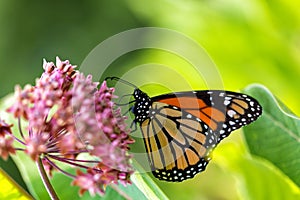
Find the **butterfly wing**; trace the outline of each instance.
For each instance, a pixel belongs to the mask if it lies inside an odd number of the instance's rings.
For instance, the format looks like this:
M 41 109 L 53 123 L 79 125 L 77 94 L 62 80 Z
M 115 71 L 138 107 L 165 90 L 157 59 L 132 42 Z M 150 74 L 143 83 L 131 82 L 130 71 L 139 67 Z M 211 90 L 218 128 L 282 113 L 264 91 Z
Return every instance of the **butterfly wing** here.
M 210 155 L 211 149 L 217 144 L 217 137 L 209 127 L 200 120 L 181 109 L 164 103 L 154 102 L 151 108 L 149 117 L 141 125 L 141 129 L 150 165 L 154 176 L 161 180 L 179 182 L 192 177 L 199 172 L 204 171 L 210 159 Z
M 257 100 L 245 94 L 227 91 L 213 90 L 200 90 L 202 91 L 186 92 L 182 92 L 170 94 L 162 95 L 153 98 L 154 103 L 155 101 L 178 107 L 194 116 L 195 117 L 200 119 L 210 127 L 218 136 L 218 141 L 222 140 L 229 135 L 232 131 L 249 124 L 257 119 L 262 113 L 262 109 Z
M 250 123 L 254 121 L 261 115 L 262 111 L 261 107 L 255 99 L 247 95 L 233 92 L 215 90 L 207 91 L 182 92 L 162 95 L 151 98 L 149 110 L 145 108 L 145 104 L 139 103 L 135 111 L 137 119 L 141 119 L 140 123 L 146 149 L 151 168 L 155 177 L 167 181 L 182 181 L 192 177 L 205 169 L 210 159 L 210 152 L 220 141 L 229 135 L 232 131 Z

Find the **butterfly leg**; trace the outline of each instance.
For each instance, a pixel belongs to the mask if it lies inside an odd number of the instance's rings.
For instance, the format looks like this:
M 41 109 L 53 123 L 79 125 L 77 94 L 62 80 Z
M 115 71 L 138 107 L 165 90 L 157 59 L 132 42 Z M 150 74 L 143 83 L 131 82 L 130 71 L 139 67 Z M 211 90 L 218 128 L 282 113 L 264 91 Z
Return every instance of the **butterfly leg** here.
M 130 107 L 126 112 L 122 114 L 124 116 L 130 112 L 131 110 L 132 112 L 133 107 Z
M 135 132 L 137 130 L 137 126 L 135 121 L 132 121 L 131 125 L 130 126 L 131 132 Z M 131 128 L 134 126 L 134 129 Z

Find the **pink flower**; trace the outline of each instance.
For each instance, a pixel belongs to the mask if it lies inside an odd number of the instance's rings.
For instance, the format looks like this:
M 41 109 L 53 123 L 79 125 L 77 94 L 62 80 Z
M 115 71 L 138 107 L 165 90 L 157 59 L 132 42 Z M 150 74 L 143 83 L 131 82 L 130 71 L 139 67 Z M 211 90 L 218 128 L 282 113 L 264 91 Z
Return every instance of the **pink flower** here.
M 9 125 L 4 121 L 0 119 L 0 156 L 5 160 L 7 160 L 9 154 L 13 154 L 15 153 L 15 149 L 13 147 L 13 141 L 14 141 L 12 137 L 11 136 L 12 133 L 11 130 L 12 125 Z
M 26 146 L 25 152 L 34 160 L 37 160 L 39 156 L 45 154 L 43 153 L 47 153 L 47 145 L 49 138 L 49 134 L 47 133 L 41 133 L 39 134 L 35 134 L 34 136 L 26 138 L 25 140 Z
M 9 154 L 15 154 L 15 150 L 12 145 L 14 141 L 12 137 L 4 137 L 0 136 L 0 156 L 5 160 L 7 160 Z
M 56 57 L 56 64 L 44 61 L 43 67 L 44 71 L 40 79 L 36 79 L 36 84 L 33 86 L 27 85 L 23 90 L 18 85 L 15 90 L 15 102 L 7 111 L 13 114 L 21 124 L 21 119 L 28 121 L 27 133 L 26 134 L 19 130 L 22 138 L 13 137 L 24 146 L 24 151 L 34 160 L 42 159 L 42 163 L 50 176 L 53 170 L 57 170 L 74 179 L 73 185 L 81 187 L 80 194 L 88 190 L 93 195 L 96 193 L 103 194 L 106 184 L 121 182 L 125 184 L 130 183 L 129 178 L 133 171 L 130 162 L 131 157 L 128 153 L 129 146 L 133 141 L 128 134 L 130 130 L 126 128 L 125 120 L 121 113 L 120 108 L 116 108 L 112 100 L 115 96 L 113 95 L 114 89 L 108 87 L 104 81 L 98 90 L 99 83 L 92 81 L 92 76 L 88 75 L 87 77 L 75 70 L 75 66 L 71 65 L 68 61 L 62 61 Z M 0 142 L 1 148 L 0 155 L 6 159 L 9 153 L 14 153 L 12 146 L 13 138 L 6 138 L 5 135 L 11 135 L 10 128 L 6 123 L 0 121 Z M 71 174 L 60 168 L 59 163 L 66 163 L 78 169 L 76 174 Z M 79 159 L 78 156 L 83 153 L 90 156 L 85 159 Z
M 82 195 L 85 191 L 89 191 L 89 193 L 93 196 L 95 196 L 96 193 L 104 195 L 104 191 L 103 176 L 101 179 L 102 174 L 92 169 L 88 169 L 87 172 L 88 173 L 82 173 L 84 172 L 78 170 L 77 173 L 76 179 L 71 183 L 74 185 L 76 185 L 80 187 L 80 189 L 79 194 Z
M 12 133 L 11 131 L 11 127 L 14 125 L 8 125 L 5 121 L 0 119 L 0 137 L 5 137 L 3 136 L 8 135 Z

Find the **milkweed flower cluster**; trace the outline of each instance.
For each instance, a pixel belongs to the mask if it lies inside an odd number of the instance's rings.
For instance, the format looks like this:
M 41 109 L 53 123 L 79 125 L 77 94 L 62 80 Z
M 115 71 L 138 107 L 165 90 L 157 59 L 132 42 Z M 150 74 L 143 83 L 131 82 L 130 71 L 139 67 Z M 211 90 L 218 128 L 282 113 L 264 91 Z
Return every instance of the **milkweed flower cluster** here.
M 62 61 L 56 57 L 56 65 L 52 62 L 46 62 L 45 59 L 43 65 L 44 71 L 41 78 L 37 79 L 34 86 L 26 85 L 22 90 L 20 86 L 15 87 L 15 102 L 7 111 L 13 114 L 18 120 L 19 124 L 19 134 L 13 134 L 10 129 L 11 125 L 6 124 L 4 121 L 0 121 L 0 155 L 4 158 L 18 150 L 24 151 L 32 160 L 36 161 L 41 160 L 44 168 L 51 177 L 53 170 L 61 172 L 74 179 L 72 184 L 80 187 L 80 195 L 87 191 L 94 195 L 95 193 L 104 194 L 105 185 L 121 182 L 123 184 L 131 183 L 129 178 L 133 171 L 130 162 L 131 155 L 128 153 L 129 145 L 134 141 L 128 136 L 129 131 L 126 127 L 125 120 L 120 111 L 112 102 L 114 89 L 108 88 L 105 81 L 98 89 L 98 83 L 92 81 L 92 76 L 88 75 L 87 77 L 75 70 L 75 66 L 71 65 L 68 60 Z M 65 163 L 76 168 L 76 174 L 72 174 L 63 170 L 58 163 Z M 13 148 L 13 140 L 18 141 L 24 148 Z M 22 130 L 21 122 L 25 121 L 28 124 L 26 128 Z

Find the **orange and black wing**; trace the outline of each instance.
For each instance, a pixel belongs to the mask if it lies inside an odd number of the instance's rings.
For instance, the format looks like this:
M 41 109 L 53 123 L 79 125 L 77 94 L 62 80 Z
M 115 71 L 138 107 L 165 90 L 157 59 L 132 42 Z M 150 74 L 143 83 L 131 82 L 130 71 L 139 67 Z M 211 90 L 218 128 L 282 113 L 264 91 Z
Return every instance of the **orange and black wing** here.
M 172 106 L 164 103 L 154 102 L 151 107 L 149 117 L 141 123 L 141 129 L 151 169 L 154 176 L 161 180 L 179 182 L 192 177 L 199 172 L 204 171 L 210 159 L 210 154 L 211 150 L 217 143 L 217 137 L 209 127 L 199 119 L 193 116 L 189 113 L 182 110 L 178 107 Z
M 213 90 L 211 91 L 204 91 L 184 92 L 162 95 L 150 98 L 144 93 L 138 90 L 139 94 L 135 96 L 137 100 L 134 110 L 136 116 L 135 120 L 140 123 L 146 149 L 151 168 L 155 177 L 167 181 L 181 181 L 191 178 L 196 174 L 204 170 L 209 162 L 211 150 L 223 139 L 229 135 L 232 131 L 250 123 L 254 121 L 261 115 L 262 111 L 261 107 L 255 99 L 247 95 L 233 92 Z
M 226 137 L 233 131 L 256 120 L 262 113 L 262 109 L 256 99 L 245 94 L 227 91 L 213 90 L 201 90 L 203 91 L 184 92 L 162 95 L 153 98 L 152 100 L 155 101 L 178 107 L 194 116 L 195 117 L 201 119 L 201 121 L 207 124 L 218 136 L 218 142 Z

